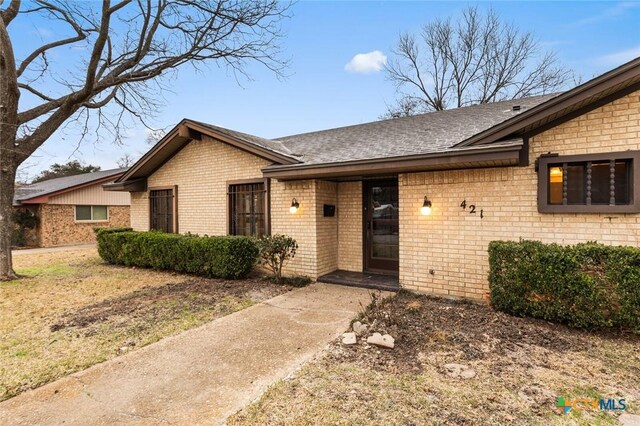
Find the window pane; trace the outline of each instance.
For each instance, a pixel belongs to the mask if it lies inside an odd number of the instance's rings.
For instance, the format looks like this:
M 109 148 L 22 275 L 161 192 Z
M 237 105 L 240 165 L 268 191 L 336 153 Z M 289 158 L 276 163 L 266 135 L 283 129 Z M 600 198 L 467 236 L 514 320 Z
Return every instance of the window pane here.
M 75 219 L 79 221 L 84 220 L 91 220 L 91 206 L 76 206 L 76 214 L 75 212 L 76 217 Z
M 563 170 L 562 165 L 551 165 L 549 168 L 549 187 L 548 194 L 549 198 L 548 203 L 551 204 L 562 204 L 563 200 Z
M 173 233 L 173 202 L 174 204 L 173 190 L 169 189 L 170 190 L 154 190 L 150 191 L 150 198 L 151 220 L 150 229 L 163 231 L 169 233 Z
M 105 206 L 93 206 L 93 220 L 107 220 L 107 207 Z
M 630 196 L 631 189 L 630 174 L 631 166 L 630 161 L 617 161 L 615 165 L 615 205 L 621 205 L 630 204 L 631 200 L 631 194 Z
M 592 163 L 591 184 L 591 204 L 609 205 L 610 201 L 610 168 L 608 160 L 607 162 Z
M 264 235 L 266 226 L 265 211 L 265 186 L 260 182 L 255 184 L 233 185 L 229 186 L 230 222 L 230 233 L 234 235 L 257 236 Z
M 567 167 L 567 204 L 586 204 L 586 172 L 585 174 L 586 164 L 569 164 Z

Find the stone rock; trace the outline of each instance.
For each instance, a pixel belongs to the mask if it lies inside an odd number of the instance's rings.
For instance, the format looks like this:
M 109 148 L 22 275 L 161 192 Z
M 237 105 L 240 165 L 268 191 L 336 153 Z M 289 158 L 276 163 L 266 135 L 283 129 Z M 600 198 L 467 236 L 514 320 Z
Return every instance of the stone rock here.
M 364 324 L 359 321 L 355 321 L 352 326 L 353 331 L 357 334 L 362 335 L 366 333 L 368 328 L 369 327 L 365 324 Z
M 470 379 L 476 376 L 476 371 L 473 369 L 469 368 L 460 372 L 460 377 L 464 379 Z
M 379 333 L 375 333 L 367 338 L 367 343 L 382 347 L 389 348 L 394 348 L 394 338 L 388 334 L 382 335 Z
M 346 332 L 348 333 L 343 333 L 342 344 L 347 345 L 352 345 L 357 343 L 356 333 L 352 332 Z
M 621 414 L 618 419 L 620 424 L 620 425 L 627 426 L 640 426 L 640 415 L 625 413 Z
M 518 396 L 524 401 L 528 404 L 532 406 L 538 406 L 555 401 L 556 395 L 548 389 L 542 387 L 537 385 L 524 385 L 518 392 Z
M 448 376 L 454 378 L 458 378 L 469 379 L 475 377 L 477 373 L 474 369 L 472 369 L 465 365 L 453 363 L 449 363 L 444 365 L 444 367 Z

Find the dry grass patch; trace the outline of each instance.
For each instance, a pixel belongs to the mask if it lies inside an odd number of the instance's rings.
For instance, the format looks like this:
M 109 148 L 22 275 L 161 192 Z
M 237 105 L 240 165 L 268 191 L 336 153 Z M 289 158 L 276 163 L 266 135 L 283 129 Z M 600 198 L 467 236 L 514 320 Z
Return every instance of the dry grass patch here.
M 0 401 L 9 398 L 27 389 L 39 386 L 63 376 L 219 317 L 236 311 L 289 290 L 289 287 L 276 285 L 257 278 L 236 281 L 212 280 L 171 273 L 106 265 L 100 260 L 94 248 L 60 252 L 20 254 L 14 257 L 16 272 L 24 276 L 16 281 L 0 283 Z
M 373 424 L 423 425 L 430 424 L 463 425 L 548 424 L 617 424 L 617 414 L 602 412 L 574 412 L 561 416 L 555 407 L 556 398 L 598 397 L 625 398 L 631 407 L 626 412 L 637 413 L 640 400 L 640 337 L 634 334 L 580 331 L 542 321 L 511 317 L 478 304 L 458 303 L 403 292 L 367 312 L 366 319 L 375 331 L 392 334 L 396 339 L 393 351 L 368 346 L 362 337 L 353 347 L 345 347 L 336 341 L 322 358 L 303 367 L 293 378 L 276 384 L 258 401 L 229 419 L 229 425 L 274 424 L 300 425 L 319 424 L 366 425 Z M 472 379 L 451 378 L 443 366 L 449 363 L 465 364 L 478 374 Z

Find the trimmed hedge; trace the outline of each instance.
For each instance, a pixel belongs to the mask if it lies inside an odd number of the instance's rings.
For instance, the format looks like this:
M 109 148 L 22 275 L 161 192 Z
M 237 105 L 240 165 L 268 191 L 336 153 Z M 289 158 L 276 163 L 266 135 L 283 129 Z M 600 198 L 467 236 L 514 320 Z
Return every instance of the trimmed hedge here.
M 490 265 L 489 282 L 492 305 L 497 309 L 514 315 L 539 318 L 564 323 L 576 327 L 620 327 L 640 332 L 640 249 L 626 246 L 610 246 L 593 243 L 586 243 L 569 246 L 563 246 L 532 241 L 510 242 L 496 241 L 489 244 L 489 261 Z
M 129 229 L 99 228 L 96 231 L 99 255 L 108 263 L 173 271 L 215 278 L 235 279 L 245 277 L 255 265 L 258 257 L 258 249 L 254 240 L 246 237 L 222 236 L 204 236 L 172 234 L 154 231 L 148 232 L 136 232 Z

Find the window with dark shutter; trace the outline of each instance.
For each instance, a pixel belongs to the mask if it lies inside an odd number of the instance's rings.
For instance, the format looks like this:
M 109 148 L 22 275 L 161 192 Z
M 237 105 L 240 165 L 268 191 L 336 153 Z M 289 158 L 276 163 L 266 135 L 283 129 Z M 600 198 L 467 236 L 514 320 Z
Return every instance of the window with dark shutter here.
M 538 162 L 539 185 L 538 192 L 538 204 L 540 212 L 592 213 L 640 212 L 639 199 L 637 192 L 640 188 L 635 184 L 639 174 L 634 173 L 634 167 L 640 162 L 638 150 L 606 154 L 596 154 L 565 156 L 547 155 L 540 158 Z
M 267 233 L 268 227 L 268 217 L 267 190 L 265 182 L 263 182 L 233 184 L 228 186 L 229 212 L 229 233 L 233 235 L 254 236 L 258 237 Z
M 149 197 L 150 201 L 150 229 L 162 231 L 169 233 L 177 232 L 175 200 L 175 188 L 164 188 L 160 189 L 151 189 Z

